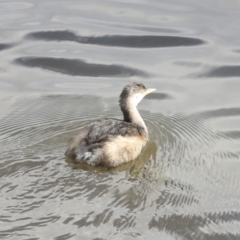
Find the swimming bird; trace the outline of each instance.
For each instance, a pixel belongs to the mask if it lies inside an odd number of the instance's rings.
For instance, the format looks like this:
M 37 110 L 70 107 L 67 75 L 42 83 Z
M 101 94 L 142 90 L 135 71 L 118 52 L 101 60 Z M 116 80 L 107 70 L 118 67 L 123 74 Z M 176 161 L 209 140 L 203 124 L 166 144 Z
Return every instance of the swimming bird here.
M 138 103 L 148 94 L 156 90 L 157 89 L 147 88 L 141 83 L 132 83 L 125 86 L 120 94 L 119 105 L 123 114 L 123 120 L 111 118 L 107 118 L 98 120 L 81 130 L 79 134 L 70 139 L 68 148 L 64 155 L 74 158 L 76 162 L 80 162 L 95 166 L 105 166 L 114 167 L 120 164 L 134 160 L 141 152 L 148 140 L 148 130 L 137 108 Z

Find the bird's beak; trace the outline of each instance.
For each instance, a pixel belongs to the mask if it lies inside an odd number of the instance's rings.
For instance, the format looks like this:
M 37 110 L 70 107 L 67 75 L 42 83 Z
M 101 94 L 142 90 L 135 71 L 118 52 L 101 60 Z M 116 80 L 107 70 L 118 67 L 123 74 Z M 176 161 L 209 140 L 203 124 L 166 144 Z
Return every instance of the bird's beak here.
M 157 90 L 153 88 L 148 88 L 145 93 L 145 95 L 147 95 Z

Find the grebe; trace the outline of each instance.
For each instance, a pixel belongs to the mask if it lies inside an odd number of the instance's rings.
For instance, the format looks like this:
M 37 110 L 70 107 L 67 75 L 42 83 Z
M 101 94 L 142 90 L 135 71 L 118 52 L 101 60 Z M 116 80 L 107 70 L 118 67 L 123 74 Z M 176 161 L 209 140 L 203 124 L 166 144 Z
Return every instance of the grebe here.
M 137 106 L 144 96 L 156 90 L 157 89 L 147 89 L 142 83 L 131 83 L 123 88 L 119 101 L 120 108 L 123 113 L 124 120 L 110 118 L 98 120 L 89 126 L 85 127 L 78 135 L 70 139 L 68 148 L 64 155 L 69 156 L 79 162 L 86 163 L 95 166 L 101 165 L 102 166 L 109 166 L 113 167 L 118 165 L 135 159 L 140 154 L 148 139 L 148 131 L 144 122 L 137 109 Z

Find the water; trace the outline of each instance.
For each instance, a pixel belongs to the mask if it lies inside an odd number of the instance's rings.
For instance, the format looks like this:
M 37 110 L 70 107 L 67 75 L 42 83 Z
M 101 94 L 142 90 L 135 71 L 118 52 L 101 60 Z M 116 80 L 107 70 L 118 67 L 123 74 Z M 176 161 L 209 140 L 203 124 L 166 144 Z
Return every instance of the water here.
M 0 233 L 1 239 L 87 239 L 164 239 L 168 240 L 177 239 L 240 239 L 240 107 L 240 90 L 239 2 L 223 0 L 217 1 L 120 1 L 12 1 L 0 0 L 0 144 L 1 148 L 0 163 Z M 132 81 L 142 82 L 148 87 L 157 88 L 157 92 L 144 99 L 138 107 L 149 129 L 150 139 L 144 151 L 137 160 L 113 169 L 87 167 L 75 165 L 63 156 L 68 139 L 93 120 L 104 117 L 122 117 L 118 105 L 118 96 L 124 85 Z

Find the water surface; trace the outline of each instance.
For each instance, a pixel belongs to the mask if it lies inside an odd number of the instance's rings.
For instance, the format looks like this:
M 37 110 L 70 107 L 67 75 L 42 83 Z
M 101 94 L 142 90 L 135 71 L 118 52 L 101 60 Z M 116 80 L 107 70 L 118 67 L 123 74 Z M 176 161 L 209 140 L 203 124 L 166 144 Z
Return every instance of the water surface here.
M 75 239 L 143 239 L 198 239 L 203 240 L 240 239 L 240 93 L 240 78 L 239 16 L 240 6 L 238 2 L 225 0 L 215 1 L 125 1 L 12 1 L 0 0 L 0 7 L 0 149 L 0 205 L 0 239 L 52 239 L 56 240 Z M 63 155 L 69 138 L 95 119 L 107 117 L 122 117 L 118 104 L 118 96 L 123 87 L 132 81 L 142 82 L 148 87 L 157 88 L 157 92 L 145 98 L 139 105 L 139 109 L 149 129 L 150 140 L 142 154 L 134 161 L 112 169 L 76 165 Z

